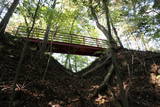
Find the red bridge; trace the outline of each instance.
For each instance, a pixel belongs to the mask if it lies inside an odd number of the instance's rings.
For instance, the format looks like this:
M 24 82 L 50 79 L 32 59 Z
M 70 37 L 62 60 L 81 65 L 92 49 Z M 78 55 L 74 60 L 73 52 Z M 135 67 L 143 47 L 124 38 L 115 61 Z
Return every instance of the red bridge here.
M 47 45 L 48 49 L 48 51 L 50 51 L 52 50 L 52 52 L 59 53 L 72 54 L 81 55 L 96 56 L 100 56 L 107 47 L 107 41 L 102 39 L 99 39 L 91 37 L 84 36 L 73 34 L 61 33 L 57 32 L 56 35 L 54 35 L 55 31 L 50 31 L 49 33 L 49 37 Z M 32 32 L 31 33 L 30 37 L 28 38 L 30 43 L 37 46 L 42 44 L 45 32 L 45 29 L 34 28 Z M 16 34 L 19 37 L 27 38 L 27 29 L 28 28 L 20 26 L 22 27 L 18 27 Z M 51 46 L 54 47 L 51 50 L 49 49 Z

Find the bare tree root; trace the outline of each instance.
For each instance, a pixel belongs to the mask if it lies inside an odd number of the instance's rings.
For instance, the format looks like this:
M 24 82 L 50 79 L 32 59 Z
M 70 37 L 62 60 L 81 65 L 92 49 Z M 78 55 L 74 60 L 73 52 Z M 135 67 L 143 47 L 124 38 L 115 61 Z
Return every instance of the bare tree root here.
M 114 67 L 112 63 L 109 68 L 108 72 L 104 78 L 104 79 L 100 86 L 95 92 L 93 96 L 94 97 L 98 96 L 98 95 L 102 90 L 106 89 L 111 76 L 114 70 Z
M 102 67 L 110 62 L 109 60 L 111 59 L 111 55 L 109 55 L 104 61 L 97 64 L 96 65 L 96 66 L 92 68 L 88 71 L 83 74 L 82 77 L 84 77 L 88 75 L 93 72 Z

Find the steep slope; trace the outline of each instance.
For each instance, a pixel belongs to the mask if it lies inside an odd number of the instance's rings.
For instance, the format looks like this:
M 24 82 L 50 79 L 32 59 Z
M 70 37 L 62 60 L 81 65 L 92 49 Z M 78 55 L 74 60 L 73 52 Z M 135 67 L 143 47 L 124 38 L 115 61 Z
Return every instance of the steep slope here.
M 37 54 L 37 50 L 29 44 L 25 58 L 25 59 L 21 68 L 21 74 L 19 77 L 18 82 L 16 88 L 16 96 L 14 100 L 15 107 L 46 107 L 56 105 L 56 107 L 112 107 L 117 106 L 119 102 L 119 88 L 116 81 L 116 77 L 112 76 L 109 82 L 110 88 L 106 88 L 99 93 L 98 96 L 94 96 L 95 92 L 99 87 L 108 71 L 108 68 L 111 63 L 110 57 L 106 56 L 96 60 L 95 62 L 85 69 L 76 74 L 70 75 L 71 71 L 65 68 L 57 61 L 53 58 L 51 58 L 47 72 L 45 80 L 41 80 L 43 75 L 46 67 L 49 56 L 47 55 L 42 59 L 43 65 L 39 67 L 37 58 L 35 58 Z M 117 51 L 118 62 L 121 74 L 123 80 L 124 88 L 128 97 L 130 107 L 160 107 L 160 79 L 157 78 L 160 67 L 160 53 L 138 51 L 123 49 Z M 24 40 L 15 38 L 9 35 L 6 43 L 0 42 L 0 106 L 4 107 L 8 107 L 9 102 L 11 93 L 11 88 L 13 84 L 13 80 L 16 72 L 15 73 L 16 68 L 21 52 L 23 46 Z M 115 93 L 116 100 L 113 99 L 112 91 Z M 102 64 L 102 66 L 92 69 L 97 65 L 99 65 Z M 107 61 L 103 64 L 102 63 L 106 60 Z M 105 59 L 108 58 L 108 60 Z

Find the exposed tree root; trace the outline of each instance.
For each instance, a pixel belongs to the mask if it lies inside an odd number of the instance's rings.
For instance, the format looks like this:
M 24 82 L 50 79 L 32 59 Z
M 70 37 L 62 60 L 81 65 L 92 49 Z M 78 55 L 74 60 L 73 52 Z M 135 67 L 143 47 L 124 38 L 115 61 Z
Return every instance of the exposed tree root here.
M 109 64 L 110 63 L 111 55 L 110 55 L 103 61 L 98 62 L 95 66 L 95 64 L 91 65 L 91 69 L 90 69 L 81 76 L 84 77 L 93 72 L 100 68 L 101 68 L 107 64 Z
M 109 68 L 108 72 L 101 84 L 100 86 L 95 92 L 93 96 L 94 97 L 96 97 L 102 90 L 106 89 L 111 76 L 114 70 L 114 67 L 112 63 Z

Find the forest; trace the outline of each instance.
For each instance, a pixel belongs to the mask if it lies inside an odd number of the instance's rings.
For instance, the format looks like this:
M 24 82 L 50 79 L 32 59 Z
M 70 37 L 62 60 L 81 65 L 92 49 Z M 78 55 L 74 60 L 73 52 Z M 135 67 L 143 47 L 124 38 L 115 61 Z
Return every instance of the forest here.
M 0 0 L 0 107 L 160 107 L 160 0 Z

